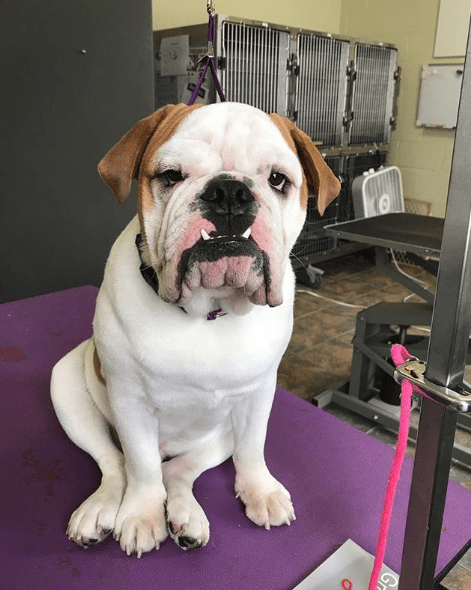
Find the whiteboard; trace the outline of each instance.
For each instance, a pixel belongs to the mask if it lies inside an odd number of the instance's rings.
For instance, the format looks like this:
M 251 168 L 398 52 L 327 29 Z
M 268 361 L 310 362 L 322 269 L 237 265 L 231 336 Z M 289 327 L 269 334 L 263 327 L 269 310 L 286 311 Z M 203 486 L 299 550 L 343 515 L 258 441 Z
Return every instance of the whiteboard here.
M 419 102 L 416 126 L 432 127 L 448 129 L 452 129 L 456 127 L 461 87 L 463 76 L 463 64 L 449 65 L 441 65 L 434 64 L 423 66 Z
M 434 53 L 434 57 L 458 57 L 465 56 L 470 18 L 471 8 L 471 0 L 440 0 L 440 5 L 437 26 Z

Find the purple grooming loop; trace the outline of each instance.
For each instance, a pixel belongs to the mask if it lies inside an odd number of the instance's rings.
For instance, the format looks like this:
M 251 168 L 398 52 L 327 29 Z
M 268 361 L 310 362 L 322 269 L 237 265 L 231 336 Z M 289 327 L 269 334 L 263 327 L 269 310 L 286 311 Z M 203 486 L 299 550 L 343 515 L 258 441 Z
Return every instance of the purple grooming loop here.
M 215 86 L 221 101 L 226 103 L 226 97 L 217 76 L 217 70 L 214 61 L 214 47 L 216 39 L 216 18 L 214 12 L 214 4 L 212 0 L 208 0 L 207 4 L 207 8 L 209 16 L 208 27 L 208 50 L 203 59 L 206 59 L 206 63 L 204 68 L 187 104 L 189 106 L 194 104 L 206 75 L 209 67 L 211 70 Z

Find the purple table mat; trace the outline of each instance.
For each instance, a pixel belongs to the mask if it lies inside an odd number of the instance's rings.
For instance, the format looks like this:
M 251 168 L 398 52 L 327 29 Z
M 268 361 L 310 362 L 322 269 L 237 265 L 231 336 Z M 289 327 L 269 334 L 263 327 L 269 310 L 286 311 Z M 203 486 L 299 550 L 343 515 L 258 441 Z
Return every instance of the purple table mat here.
M 57 360 L 90 334 L 97 288 L 81 287 L 0 306 L 0 390 L 2 425 L 0 432 L 1 494 L 0 587 L 15 590 L 111 589 L 115 590 L 180 589 L 205 590 L 254 589 L 287 590 L 293 588 L 349 537 L 369 552 L 374 553 L 383 498 L 393 452 L 389 447 L 278 387 L 268 430 L 266 456 L 269 467 L 291 492 L 298 519 L 291 526 L 262 530 L 247 519 L 233 491 L 234 470 L 231 460 L 203 474 L 195 483 L 195 494 L 209 517 L 212 537 L 205 548 L 184 552 L 168 539 L 159 550 L 144 555 L 140 561 L 126 556 L 112 538 L 86 551 L 69 542 L 64 532 L 71 512 L 98 486 L 99 472 L 92 459 L 70 442 L 57 422 L 49 396 L 50 371 Z M 471 492 L 450 481 L 437 572 L 441 571 L 470 540 Z M 406 460 L 397 494 L 385 561 L 396 572 L 400 566 L 412 465 L 412 461 Z

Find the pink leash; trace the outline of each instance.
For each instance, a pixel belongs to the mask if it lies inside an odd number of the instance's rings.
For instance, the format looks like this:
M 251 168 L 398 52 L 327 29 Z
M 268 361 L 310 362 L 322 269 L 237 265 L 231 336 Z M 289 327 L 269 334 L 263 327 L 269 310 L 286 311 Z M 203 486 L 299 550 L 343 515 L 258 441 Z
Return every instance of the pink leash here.
M 401 392 L 401 406 L 398 438 L 395 452 L 391 467 L 385 496 L 378 537 L 374 564 L 368 588 L 368 590 L 377 590 L 378 581 L 380 576 L 386 549 L 387 539 L 395 495 L 400 476 L 408 441 L 412 394 L 413 390 L 423 396 L 427 397 L 424 392 L 407 380 L 403 380 Z M 410 357 L 405 347 L 399 344 L 394 344 L 391 349 L 391 356 L 396 366 L 400 365 L 406 362 Z

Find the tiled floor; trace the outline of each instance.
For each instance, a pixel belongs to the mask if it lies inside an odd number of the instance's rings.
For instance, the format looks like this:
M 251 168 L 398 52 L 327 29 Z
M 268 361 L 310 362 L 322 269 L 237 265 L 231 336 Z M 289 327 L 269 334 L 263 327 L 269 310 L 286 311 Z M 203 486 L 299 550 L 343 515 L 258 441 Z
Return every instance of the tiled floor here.
M 370 258 L 360 254 L 329 261 L 320 265 L 325 272 L 321 289 L 313 290 L 299 284 L 295 307 L 295 318 L 293 336 L 279 368 L 278 384 L 307 400 L 325 390 L 334 387 L 349 377 L 351 368 L 352 348 L 351 342 L 354 334 L 355 317 L 362 307 L 368 307 L 380 302 L 399 302 L 411 292 L 376 269 Z M 325 410 L 346 421 L 368 434 L 393 446 L 397 437 L 379 425 L 331 403 Z M 471 550 L 442 581 L 442 585 L 449 590 L 471 590 Z M 471 490 L 471 469 L 454 461 L 450 474 L 452 478 Z M 435 279 L 417 267 L 401 266 L 405 271 L 426 282 L 429 289 L 434 290 Z M 471 445 L 471 435 L 461 430 L 457 435 L 461 444 Z M 408 454 L 414 455 L 414 445 L 410 442 Z M 342 306 L 332 300 L 344 302 L 353 307 Z M 412 419 L 418 420 L 417 411 Z M 417 297 L 411 300 L 421 301 Z M 319 299 L 319 295 L 327 299 Z

